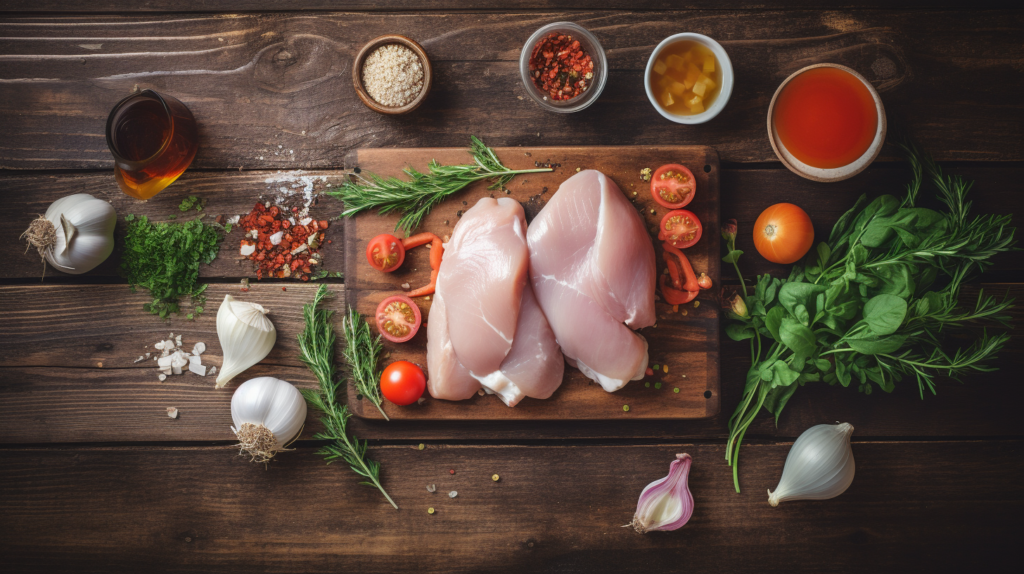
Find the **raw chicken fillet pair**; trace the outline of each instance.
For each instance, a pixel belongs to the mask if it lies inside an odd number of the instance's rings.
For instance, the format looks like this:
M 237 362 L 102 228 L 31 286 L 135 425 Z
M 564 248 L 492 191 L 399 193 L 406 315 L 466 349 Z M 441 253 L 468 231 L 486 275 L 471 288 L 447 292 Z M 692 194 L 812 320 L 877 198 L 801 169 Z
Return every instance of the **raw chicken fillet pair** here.
M 453 400 L 469 399 L 482 388 L 513 407 L 525 396 L 541 399 L 550 397 L 563 381 L 564 360 L 610 392 L 644 376 L 648 359 L 646 340 L 632 330 L 654 324 L 655 254 L 640 215 L 615 184 L 599 171 L 587 170 L 565 181 L 527 229 L 524 211 L 516 200 L 484 198 L 464 214 L 454 231 L 441 263 L 427 329 L 428 390 L 434 398 Z

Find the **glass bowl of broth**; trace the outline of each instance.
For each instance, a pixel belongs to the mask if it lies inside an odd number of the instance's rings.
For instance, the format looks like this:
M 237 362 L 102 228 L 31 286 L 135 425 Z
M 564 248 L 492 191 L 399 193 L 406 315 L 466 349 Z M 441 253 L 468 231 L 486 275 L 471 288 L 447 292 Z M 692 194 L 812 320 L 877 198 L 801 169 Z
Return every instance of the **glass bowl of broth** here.
M 694 33 L 679 33 L 666 38 L 654 49 L 648 61 L 645 73 L 645 87 L 648 98 L 657 111 L 665 118 L 680 124 L 702 124 L 717 116 L 725 107 L 733 91 L 734 76 L 731 61 L 723 47 L 710 37 Z
M 767 126 L 770 141 L 776 154 L 785 166 L 798 175 L 814 181 L 829 182 L 847 179 L 864 170 L 879 154 L 885 139 L 887 128 L 883 104 L 872 84 L 851 68 L 836 64 L 816 64 L 799 70 L 784 80 L 777 90 L 769 106 Z

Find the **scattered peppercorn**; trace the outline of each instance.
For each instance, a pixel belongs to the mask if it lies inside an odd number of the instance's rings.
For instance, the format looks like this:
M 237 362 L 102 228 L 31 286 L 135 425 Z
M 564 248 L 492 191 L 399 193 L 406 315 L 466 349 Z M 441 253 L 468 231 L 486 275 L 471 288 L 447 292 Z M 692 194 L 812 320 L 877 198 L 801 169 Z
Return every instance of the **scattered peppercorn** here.
M 427 513 L 431 515 L 432 515 L 435 513 L 435 509 L 433 507 L 429 507 L 427 510 Z
M 493 482 L 494 481 L 497 482 L 500 478 L 498 474 L 493 474 L 491 478 Z
M 629 405 L 623 405 L 623 407 L 622 408 L 624 412 L 628 412 L 630 409 Z
M 453 475 L 457 472 L 453 469 L 450 469 L 449 472 L 452 476 Z
M 552 100 L 570 100 L 580 95 L 588 89 L 594 77 L 594 62 L 578 41 L 570 35 L 553 32 L 540 40 L 534 48 L 529 63 L 530 73 L 537 88 L 547 93 Z

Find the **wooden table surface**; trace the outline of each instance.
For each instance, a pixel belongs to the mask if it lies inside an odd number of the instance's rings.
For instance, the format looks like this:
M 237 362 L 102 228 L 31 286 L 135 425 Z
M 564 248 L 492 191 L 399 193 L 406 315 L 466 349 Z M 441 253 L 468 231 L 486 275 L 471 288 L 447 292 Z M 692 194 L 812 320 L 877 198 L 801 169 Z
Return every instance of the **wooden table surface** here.
M 859 194 L 900 193 L 910 172 L 890 147 L 866 172 L 839 184 L 820 184 L 797 178 L 777 162 L 765 134 L 764 115 L 775 88 L 790 72 L 816 62 L 834 62 L 853 67 L 875 84 L 890 114 L 953 172 L 975 179 L 974 206 L 979 212 L 1024 212 L 1024 14 L 988 2 L 840 0 L 825 8 L 807 0 L 789 0 L 774 8 L 748 0 L 670 2 L 666 0 L 406 0 L 400 1 L 126 0 L 8 0 L 0 4 L 0 237 L 12 255 L 0 269 L 0 557 L 4 572 L 401 572 L 820 572 L 999 571 L 1022 535 L 1024 449 L 1019 410 L 1023 402 L 1024 332 L 1016 334 L 992 373 L 940 383 L 938 395 L 921 401 L 913 384 L 901 384 L 891 396 L 813 384 L 797 393 L 776 426 L 764 415 L 748 431 L 741 460 L 742 494 L 734 493 L 724 457 L 727 418 L 738 401 L 749 360 L 747 345 L 722 340 L 722 413 L 707 420 L 567 422 L 351 422 L 357 436 L 368 439 L 399 512 L 340 465 L 324 465 L 316 441 L 302 440 L 265 470 L 236 455 L 230 430 L 230 390 L 214 390 L 211 379 L 178 375 L 160 383 L 153 368 L 132 361 L 169 330 L 192 340 L 216 341 L 213 315 L 162 322 L 140 310 L 146 295 L 132 293 L 116 273 L 116 257 L 82 277 L 50 272 L 41 284 L 39 259 L 24 254 L 17 237 L 31 218 L 58 197 L 82 191 L 110 200 L 118 211 L 165 219 L 188 194 L 206 198 L 211 213 L 238 214 L 297 174 L 340 182 L 346 154 L 359 147 L 462 147 L 474 133 L 493 146 L 683 144 L 715 145 L 721 157 L 722 218 L 738 218 L 745 274 L 786 272 L 755 255 L 749 231 L 762 208 L 782 200 L 800 204 L 811 214 L 820 238 Z M 137 86 L 175 95 L 193 111 L 200 126 L 200 152 L 182 180 L 146 204 L 118 191 L 102 129 L 111 106 Z M 667 123 L 647 102 L 641 83 L 645 61 L 660 39 L 685 30 L 718 38 L 733 60 L 737 85 L 725 112 L 708 124 L 688 128 Z M 610 81 L 595 106 L 568 116 L 545 113 L 526 97 L 517 74 L 517 56 L 526 37 L 545 22 L 575 20 L 598 35 L 609 56 Z M 360 104 L 351 86 L 350 62 L 361 44 L 384 33 L 401 33 L 420 41 L 434 64 L 435 86 L 422 108 L 407 117 L 378 116 Z M 857 476 L 847 493 L 831 501 L 767 505 L 765 489 L 775 487 L 792 440 L 810 425 L 838 420 L 853 423 Z M 641 536 L 626 528 L 641 488 L 663 475 L 676 452 L 690 452 L 696 512 L 683 530 Z M 252 374 L 272 374 L 306 387 L 314 382 L 296 358 L 295 335 L 314 284 L 255 283 L 250 295 L 272 307 L 281 337 L 275 350 Z M 212 302 L 235 291 L 248 270 L 237 261 L 237 233 L 224 243 L 219 260 L 203 271 Z M 1024 255 L 1002 256 L 978 288 L 1024 296 Z M 341 240 L 326 248 L 328 269 L 342 270 Z M 316 213 L 336 217 L 341 205 L 324 198 Z M 304 437 L 320 429 L 311 414 Z M 164 414 L 171 405 L 181 410 L 177 421 Z

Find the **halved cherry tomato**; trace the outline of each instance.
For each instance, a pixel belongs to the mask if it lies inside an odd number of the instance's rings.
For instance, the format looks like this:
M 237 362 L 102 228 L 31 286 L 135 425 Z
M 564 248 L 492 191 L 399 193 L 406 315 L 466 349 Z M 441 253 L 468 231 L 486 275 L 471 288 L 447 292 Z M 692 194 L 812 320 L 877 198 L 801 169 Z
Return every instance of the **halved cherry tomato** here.
M 685 206 L 692 201 L 696 187 L 694 176 L 688 168 L 678 164 L 668 164 L 662 166 L 655 171 L 651 179 L 651 189 L 654 199 L 661 205 L 670 209 L 677 209 Z
M 674 247 L 681 249 L 687 248 L 695 244 L 702 236 L 702 224 L 695 214 L 687 210 L 678 209 L 668 212 L 663 218 L 659 227 L 658 239 L 669 243 Z
M 383 396 L 396 405 L 403 406 L 415 403 L 422 395 L 426 386 L 426 378 L 421 368 L 413 363 L 403 360 L 394 362 L 387 366 L 382 373 L 380 383 Z
M 415 336 L 422 323 L 421 313 L 417 305 L 408 297 L 404 295 L 396 295 L 384 299 L 378 306 L 375 316 L 378 330 L 383 337 L 389 341 L 397 343 L 403 343 Z
M 366 253 L 367 259 L 371 266 L 378 270 L 385 272 L 391 272 L 397 269 L 404 262 L 405 256 L 405 248 L 402 241 L 390 234 L 383 234 L 375 237 L 368 243 Z

